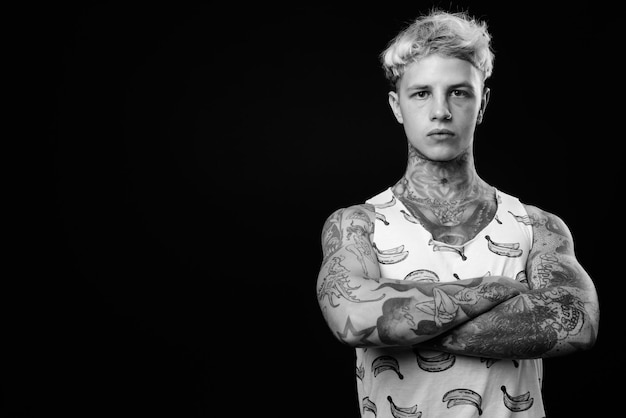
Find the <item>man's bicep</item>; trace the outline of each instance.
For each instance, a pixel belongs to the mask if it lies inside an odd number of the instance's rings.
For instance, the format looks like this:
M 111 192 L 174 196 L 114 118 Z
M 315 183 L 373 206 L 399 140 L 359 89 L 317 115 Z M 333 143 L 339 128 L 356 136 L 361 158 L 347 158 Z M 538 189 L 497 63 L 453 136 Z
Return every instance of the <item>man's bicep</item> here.
M 375 214 L 366 206 L 354 206 L 338 210 L 329 216 L 324 226 L 321 239 L 322 243 L 323 260 L 318 278 L 318 287 L 327 277 L 335 277 L 346 278 L 353 276 L 376 280 L 380 277 L 379 265 L 371 242 L 374 226 Z
M 545 306 L 552 315 L 547 318 L 554 328 L 557 323 L 560 330 L 567 330 L 570 335 L 566 338 L 559 334 L 564 341 L 574 341 L 584 336 L 587 345 L 592 345 L 596 337 L 599 321 L 599 306 L 596 288 L 590 276 L 577 259 L 574 250 L 574 244 L 571 232 L 564 222 L 557 216 L 535 208 L 529 208 L 529 215 L 533 221 L 533 247 L 530 253 L 527 270 L 528 281 L 532 290 L 526 297 L 536 306 Z
M 332 257 L 340 253 L 347 257 L 351 268 L 357 275 L 362 269 L 364 277 L 376 277 L 377 272 L 379 275 L 378 265 L 371 241 L 371 237 L 374 231 L 375 214 L 368 205 L 358 205 L 339 209 L 329 216 L 324 225 L 321 239 L 322 243 L 323 259 L 322 265 L 327 264 Z
M 591 279 L 577 259 L 574 250 L 574 243 L 572 235 L 565 222 L 555 215 L 528 205 L 527 210 L 532 223 L 533 233 L 533 244 L 529 256 L 526 269 L 527 277 L 532 289 L 539 289 L 554 286 L 564 286 L 585 289 L 591 284 Z
M 381 299 L 381 293 L 376 291 L 380 277 L 380 271 L 370 238 L 374 228 L 375 214 L 366 206 L 353 206 L 348 208 L 338 210 L 328 217 L 322 232 L 322 240 L 323 259 L 317 281 L 317 299 L 326 320 L 332 330 L 337 331 L 343 329 L 348 321 L 353 307 L 368 302 L 374 302 Z M 368 315 L 374 315 L 376 310 L 370 309 Z M 367 318 L 372 321 L 376 318 Z

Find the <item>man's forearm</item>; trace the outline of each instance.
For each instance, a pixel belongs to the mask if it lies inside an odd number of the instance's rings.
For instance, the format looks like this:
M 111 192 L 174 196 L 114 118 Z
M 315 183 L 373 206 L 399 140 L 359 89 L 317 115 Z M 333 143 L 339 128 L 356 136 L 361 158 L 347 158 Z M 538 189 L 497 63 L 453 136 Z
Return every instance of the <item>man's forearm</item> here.
M 488 311 L 435 338 L 416 346 L 464 355 L 494 358 L 503 358 L 520 359 L 558 356 L 584 349 L 593 344 L 596 330 L 592 329 L 591 321 L 587 321 L 588 313 L 582 297 L 583 293 L 577 289 L 560 286 L 556 287 L 529 291 L 508 300 Z
M 508 284 L 509 279 L 497 277 L 482 277 L 447 283 L 424 283 L 392 280 L 380 278 L 376 280 L 361 278 L 354 276 L 350 278 L 350 291 L 333 293 L 332 288 L 325 286 L 329 281 L 322 281 L 318 291 L 318 298 L 331 329 L 339 340 L 349 345 L 358 346 L 409 346 L 432 338 L 470 319 L 519 294 L 519 289 Z

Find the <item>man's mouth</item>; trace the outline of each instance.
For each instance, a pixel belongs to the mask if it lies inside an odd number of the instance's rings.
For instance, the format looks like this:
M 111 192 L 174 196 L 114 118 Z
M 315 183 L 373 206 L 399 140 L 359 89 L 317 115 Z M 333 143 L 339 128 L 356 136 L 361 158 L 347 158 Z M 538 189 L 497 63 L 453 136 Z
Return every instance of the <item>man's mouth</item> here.
M 446 129 L 433 129 L 427 133 L 428 136 L 445 137 L 451 136 L 455 135 L 453 131 Z

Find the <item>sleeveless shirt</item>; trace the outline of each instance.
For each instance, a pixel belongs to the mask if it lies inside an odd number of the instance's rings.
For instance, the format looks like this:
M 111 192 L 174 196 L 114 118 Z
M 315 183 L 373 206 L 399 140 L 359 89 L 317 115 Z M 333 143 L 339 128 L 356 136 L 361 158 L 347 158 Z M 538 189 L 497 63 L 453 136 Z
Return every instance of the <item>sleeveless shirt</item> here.
M 362 417 L 419 418 L 473 417 L 496 418 L 540 418 L 545 416 L 542 394 L 542 359 L 523 360 L 494 359 L 450 354 L 443 352 L 402 347 L 368 347 L 356 349 L 356 383 Z M 501 275 L 525 281 L 525 266 L 532 243 L 532 227 L 524 207 L 517 198 L 496 190 L 497 210 L 493 220 L 471 240 L 462 245 L 450 245 L 434 240 L 432 236 L 394 195 L 390 188 L 365 201 L 375 206 L 376 223 L 372 240 L 377 256 L 382 278 L 447 282 L 490 275 Z

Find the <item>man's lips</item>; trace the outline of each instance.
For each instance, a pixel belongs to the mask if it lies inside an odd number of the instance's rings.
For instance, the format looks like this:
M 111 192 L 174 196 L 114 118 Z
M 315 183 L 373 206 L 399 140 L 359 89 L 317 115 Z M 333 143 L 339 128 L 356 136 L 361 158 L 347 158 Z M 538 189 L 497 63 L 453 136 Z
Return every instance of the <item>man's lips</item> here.
M 433 129 L 426 134 L 429 136 L 450 136 L 454 135 L 454 132 L 450 130 L 446 129 Z

